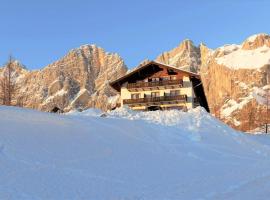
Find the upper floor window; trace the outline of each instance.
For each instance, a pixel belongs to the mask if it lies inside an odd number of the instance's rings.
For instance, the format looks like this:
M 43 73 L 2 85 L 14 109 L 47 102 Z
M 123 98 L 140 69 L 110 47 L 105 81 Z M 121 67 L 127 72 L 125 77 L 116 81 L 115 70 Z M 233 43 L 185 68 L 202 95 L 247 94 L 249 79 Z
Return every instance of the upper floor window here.
M 180 90 L 171 90 L 170 92 L 170 96 L 176 96 L 180 95 Z
M 167 70 L 167 71 L 169 75 L 173 75 L 177 74 L 174 70 L 170 69 Z
M 131 94 L 131 99 L 139 99 L 140 97 L 140 93 L 133 93 L 135 94 Z
M 162 77 L 162 79 L 163 81 L 170 80 L 170 79 L 169 75 L 168 77 Z
M 160 95 L 160 93 L 158 92 L 151 92 L 151 97 L 159 97 Z
M 171 76 L 171 80 L 176 80 L 178 78 L 175 76 Z
M 152 80 L 150 81 L 155 82 L 157 82 L 161 79 L 159 77 L 155 77 L 150 79 Z

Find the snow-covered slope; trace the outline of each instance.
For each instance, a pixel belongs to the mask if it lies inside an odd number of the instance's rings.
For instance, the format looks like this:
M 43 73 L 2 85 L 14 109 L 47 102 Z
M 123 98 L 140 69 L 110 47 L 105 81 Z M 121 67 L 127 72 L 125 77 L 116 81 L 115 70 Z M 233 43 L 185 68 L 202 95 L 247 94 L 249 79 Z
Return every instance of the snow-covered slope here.
M 266 65 L 270 64 L 270 37 L 268 34 L 262 33 L 260 34 L 256 34 L 249 37 L 240 45 L 233 44 L 229 45 L 225 45 L 215 50 L 216 57 L 216 61 L 219 65 L 223 65 L 229 68 L 235 69 L 258 69 Z
M 100 112 L 96 110 L 90 110 L 79 113 L 71 113 L 67 115 L 58 115 L 23 109 L 8 107 L 0 107 L 0 199 L 110 199 L 127 199 L 131 200 L 160 199 L 178 200 L 183 199 L 265 199 L 269 198 L 270 176 L 269 168 L 270 164 L 270 138 L 266 136 L 258 136 L 246 135 L 235 131 L 220 122 L 201 109 L 193 110 L 187 113 L 177 111 L 157 112 L 144 112 L 138 113 L 125 109 L 121 109 L 108 113 L 106 117 L 99 117 Z
M 224 65 L 233 69 L 242 69 L 240 68 L 247 69 L 257 69 L 262 67 L 267 64 L 270 64 L 270 48 L 266 46 L 264 46 L 254 50 L 254 49 L 251 50 L 235 49 L 227 55 L 217 58 L 217 63 L 221 65 Z

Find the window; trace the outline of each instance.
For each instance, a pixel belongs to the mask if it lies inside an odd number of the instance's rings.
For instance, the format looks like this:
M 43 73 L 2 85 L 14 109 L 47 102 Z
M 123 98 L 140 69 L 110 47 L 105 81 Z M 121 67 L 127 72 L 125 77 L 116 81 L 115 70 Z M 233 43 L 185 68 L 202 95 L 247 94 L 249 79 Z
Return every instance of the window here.
M 170 92 L 170 96 L 176 96 L 180 95 L 180 90 L 171 90 Z
M 176 80 L 178 78 L 175 76 L 171 76 L 171 80 Z
M 156 77 L 151 79 L 153 83 L 154 82 L 158 82 L 160 80 L 158 79 L 160 78 Z
M 162 80 L 165 81 L 171 79 L 168 77 L 162 77 Z
M 170 93 L 164 92 L 164 96 L 166 97 L 170 96 Z
M 160 95 L 160 93 L 158 92 L 151 92 L 151 97 L 159 97 Z
M 136 94 L 131 94 L 131 99 L 139 99 L 140 97 L 140 93 L 134 93 Z
M 169 75 L 173 75 L 178 74 L 176 72 L 171 69 L 168 69 L 167 71 Z

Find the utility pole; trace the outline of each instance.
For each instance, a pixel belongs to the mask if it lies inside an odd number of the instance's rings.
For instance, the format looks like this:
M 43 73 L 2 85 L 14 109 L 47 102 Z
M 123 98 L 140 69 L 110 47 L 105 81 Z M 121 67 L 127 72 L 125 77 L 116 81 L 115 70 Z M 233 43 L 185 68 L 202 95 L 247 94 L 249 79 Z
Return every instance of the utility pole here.
M 270 105 L 270 89 L 268 89 L 266 93 L 266 113 L 265 128 L 265 133 L 268 133 L 268 126 L 270 123 L 269 117 L 270 111 L 269 113 Z

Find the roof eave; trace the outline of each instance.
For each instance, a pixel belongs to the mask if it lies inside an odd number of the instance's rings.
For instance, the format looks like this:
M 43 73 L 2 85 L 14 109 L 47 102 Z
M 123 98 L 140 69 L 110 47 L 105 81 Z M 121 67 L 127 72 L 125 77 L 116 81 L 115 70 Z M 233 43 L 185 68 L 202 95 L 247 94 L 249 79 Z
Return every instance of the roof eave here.
M 138 71 L 146 67 L 151 64 L 156 64 L 164 66 L 168 68 L 169 68 L 179 71 L 187 73 L 200 79 L 200 75 L 192 72 L 180 69 L 173 66 L 168 65 L 163 63 L 161 63 L 157 61 L 151 61 L 143 65 L 138 67 L 132 71 L 117 79 L 109 83 L 111 86 L 112 87 L 115 89 L 114 84 L 115 84 L 120 81 L 134 74 Z M 117 88 L 116 90 L 118 91 Z

